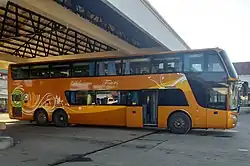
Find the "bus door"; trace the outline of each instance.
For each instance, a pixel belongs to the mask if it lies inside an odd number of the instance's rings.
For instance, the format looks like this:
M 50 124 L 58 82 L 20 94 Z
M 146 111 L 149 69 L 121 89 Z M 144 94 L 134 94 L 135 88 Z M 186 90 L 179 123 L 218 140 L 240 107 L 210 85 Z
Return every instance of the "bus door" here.
M 211 90 L 209 90 L 207 104 L 207 124 L 207 128 L 226 128 L 227 124 L 227 88 L 214 88 Z
M 157 126 L 157 122 L 158 108 L 158 92 L 155 90 L 144 90 L 146 91 L 142 91 L 140 96 L 143 112 L 143 122 L 144 126 Z

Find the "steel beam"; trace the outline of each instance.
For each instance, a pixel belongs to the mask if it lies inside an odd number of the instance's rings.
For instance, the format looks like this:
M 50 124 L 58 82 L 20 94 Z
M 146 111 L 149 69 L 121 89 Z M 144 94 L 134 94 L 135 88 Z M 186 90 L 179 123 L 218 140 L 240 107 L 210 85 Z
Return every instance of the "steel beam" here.
M 0 40 L 1 46 L 0 52 L 9 53 L 16 56 L 34 58 L 38 56 L 42 57 L 49 56 L 54 56 L 68 54 L 85 53 L 89 52 L 108 51 L 116 50 L 110 46 L 77 31 L 60 23 L 46 17 L 40 14 L 36 13 L 32 10 L 27 9 L 22 6 L 12 2 L 8 1 L 6 7 L 7 8 L 0 7 L 3 14 L 0 14 L 0 23 L 2 26 L 0 33 Z
M 55 20 L 61 24 L 71 28 L 79 32 L 86 34 L 90 37 L 96 39 L 95 41 L 100 41 L 118 50 L 120 50 L 128 53 L 132 53 L 137 51 L 139 49 L 134 46 L 121 39 L 114 35 L 113 35 L 99 27 L 80 17 L 76 14 L 69 10 L 62 7 L 55 2 L 51 0 L 31 0 L 33 1 L 27 0 L 12 0 L 12 2 L 14 2 L 31 10 L 36 12 L 49 18 L 53 20 Z

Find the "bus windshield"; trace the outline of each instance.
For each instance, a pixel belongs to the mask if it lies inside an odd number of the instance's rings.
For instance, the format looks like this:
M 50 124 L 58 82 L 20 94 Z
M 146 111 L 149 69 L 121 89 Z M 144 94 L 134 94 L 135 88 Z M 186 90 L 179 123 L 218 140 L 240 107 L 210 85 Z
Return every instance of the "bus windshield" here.
M 238 77 L 237 73 L 234 66 L 233 65 L 230 60 L 228 56 L 224 50 L 219 52 L 224 62 L 229 73 L 230 77 L 235 78 L 237 79 Z

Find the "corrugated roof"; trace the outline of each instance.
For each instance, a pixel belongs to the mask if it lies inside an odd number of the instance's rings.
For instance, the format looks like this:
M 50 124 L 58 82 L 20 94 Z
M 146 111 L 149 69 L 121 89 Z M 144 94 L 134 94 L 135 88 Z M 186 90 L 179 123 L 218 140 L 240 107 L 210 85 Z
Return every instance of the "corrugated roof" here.
M 238 75 L 250 75 L 250 62 L 235 62 L 237 63 L 233 63 L 234 66 L 236 70 Z

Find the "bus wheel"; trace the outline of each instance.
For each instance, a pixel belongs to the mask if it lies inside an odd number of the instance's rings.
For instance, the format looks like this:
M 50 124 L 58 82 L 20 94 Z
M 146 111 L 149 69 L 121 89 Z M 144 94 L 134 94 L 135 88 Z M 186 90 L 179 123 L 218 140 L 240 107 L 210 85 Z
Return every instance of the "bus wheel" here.
M 48 116 L 47 112 L 43 109 L 38 109 L 35 111 L 34 118 L 36 122 L 39 126 L 44 126 L 48 124 Z
M 57 127 L 64 127 L 68 126 L 68 116 L 66 112 L 64 110 L 60 109 L 59 110 L 55 110 L 53 114 L 53 121 Z
M 177 134 L 185 134 L 189 132 L 191 128 L 191 120 L 190 118 L 186 113 L 182 112 L 177 112 L 175 113 L 174 113 L 169 117 L 168 122 L 168 127 L 170 130 L 170 132 Z

